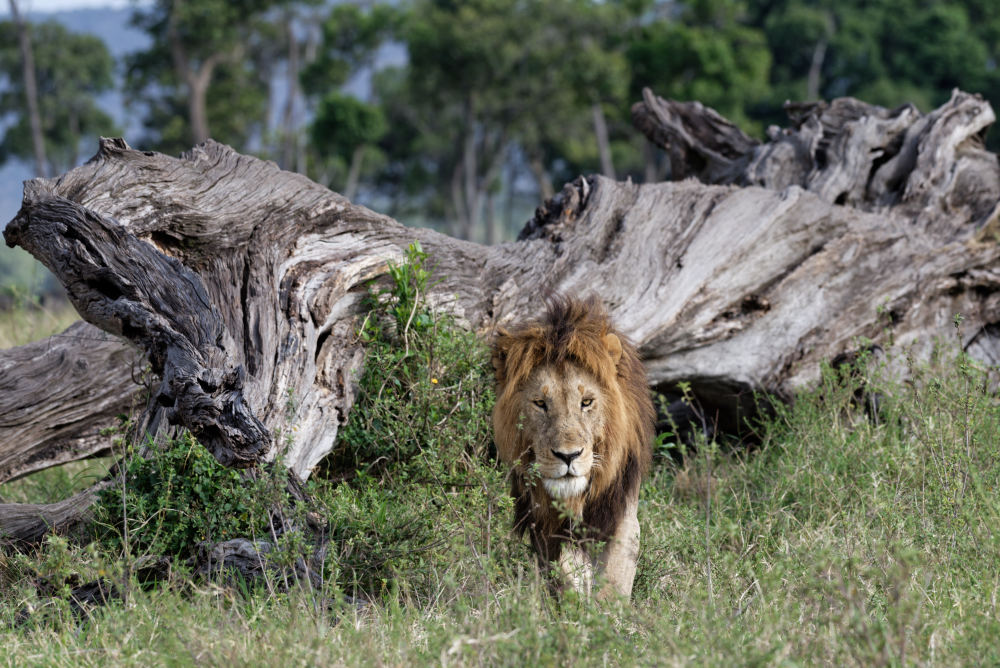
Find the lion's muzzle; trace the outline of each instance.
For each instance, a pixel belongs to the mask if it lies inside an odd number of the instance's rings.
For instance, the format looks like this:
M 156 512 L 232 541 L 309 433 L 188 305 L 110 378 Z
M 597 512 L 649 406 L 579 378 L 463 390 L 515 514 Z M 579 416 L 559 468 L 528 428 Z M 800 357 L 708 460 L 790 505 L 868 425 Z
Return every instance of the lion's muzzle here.
M 587 477 L 580 475 L 567 474 L 557 478 L 543 478 L 543 486 L 552 498 L 567 499 L 582 495 L 586 490 L 588 482 Z

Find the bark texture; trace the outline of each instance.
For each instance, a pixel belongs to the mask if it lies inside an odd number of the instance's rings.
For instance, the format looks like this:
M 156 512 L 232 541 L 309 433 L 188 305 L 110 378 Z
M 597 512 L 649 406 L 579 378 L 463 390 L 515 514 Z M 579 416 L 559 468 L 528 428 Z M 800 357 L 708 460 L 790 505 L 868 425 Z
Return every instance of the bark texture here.
M 918 356 L 938 337 L 953 335 L 953 315 L 963 314 L 962 343 L 973 356 L 993 364 L 1000 360 L 1000 167 L 979 141 L 994 114 L 985 101 L 957 91 L 949 103 L 924 116 L 910 106 L 890 111 L 849 99 L 792 107 L 793 127 L 771 131 L 768 143 L 754 142 L 709 108 L 647 96 L 633 110 L 636 124 L 670 155 L 674 182 L 638 185 L 596 177 L 577 179 L 540 207 L 517 242 L 487 247 L 400 225 L 303 178 L 210 141 L 177 158 L 131 150 L 122 140 L 104 140 L 95 159 L 60 178 L 27 183 L 23 208 L 4 234 L 8 243 L 25 246 L 61 279 L 76 307 L 91 324 L 131 341 L 146 355 L 156 376 L 144 414 L 144 426 L 154 434 L 172 424 L 188 427 L 222 462 L 243 467 L 281 454 L 286 465 L 303 478 L 332 447 L 340 426 L 348 419 L 365 350 L 354 335 L 369 281 L 379 280 L 412 240 L 419 239 L 442 279 L 428 296 L 432 304 L 485 334 L 500 325 L 540 314 L 544 295 L 554 291 L 602 296 L 618 326 L 639 346 L 653 386 L 668 392 L 685 380 L 723 429 L 735 427 L 759 390 L 783 396 L 816 379 L 820 362 L 868 345 L 909 344 Z M 57 404 L 82 393 L 87 380 L 64 374 L 33 390 L 32 405 Z M 88 357 L 93 368 L 122 366 L 121 346 Z M 87 398 L 77 401 L 83 430 L 105 426 Z M 0 506 L 0 529 L 11 526 Z M 42 446 L 24 443 L 24 453 Z
M 110 437 L 102 429 L 114 426 L 119 415 L 129 415 L 144 407 L 144 388 L 140 383 L 145 363 L 139 350 L 125 341 L 86 323 L 77 322 L 62 333 L 44 340 L 0 352 L 0 483 L 38 470 L 95 455 L 109 450 Z

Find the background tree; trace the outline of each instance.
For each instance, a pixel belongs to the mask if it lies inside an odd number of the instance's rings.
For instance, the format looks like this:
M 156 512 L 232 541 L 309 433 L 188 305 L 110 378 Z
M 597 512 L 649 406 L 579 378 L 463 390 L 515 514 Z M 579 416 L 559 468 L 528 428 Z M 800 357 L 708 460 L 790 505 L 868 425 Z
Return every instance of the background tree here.
M 133 23 L 147 32 L 152 41 L 149 49 L 132 55 L 127 61 L 127 88 L 134 100 L 146 108 L 145 126 L 151 131 L 147 142 L 168 153 L 178 152 L 209 137 L 240 147 L 246 146 L 253 134 L 262 132 L 270 85 L 247 52 L 252 33 L 267 11 L 283 3 L 272 0 L 201 0 L 194 2 L 179 0 L 158 0 L 151 5 L 138 7 L 133 17 Z
M 547 79 L 542 96 L 544 107 L 531 121 L 518 127 L 517 138 L 543 198 L 550 197 L 554 192 L 553 181 L 561 183 L 584 173 L 599 171 L 610 178 L 616 178 L 621 172 L 615 165 L 632 167 L 638 154 L 633 140 L 635 136 L 627 119 L 629 68 L 625 56 L 626 36 L 638 18 L 638 12 L 620 3 L 597 3 L 587 1 L 546 3 L 544 18 L 546 26 L 538 35 L 536 63 Z
M 313 155 L 313 173 L 320 182 L 338 189 L 351 200 L 355 197 L 363 170 L 368 166 L 371 173 L 380 162 L 381 152 L 376 145 L 386 132 L 385 115 L 378 104 L 344 93 L 342 88 L 353 77 L 364 71 L 371 72 L 376 54 L 383 43 L 392 36 L 400 15 L 394 7 L 378 6 L 366 9 L 353 5 L 338 5 L 333 8 L 321 25 L 321 43 L 315 58 L 303 68 L 301 78 L 304 91 L 313 107 L 314 116 L 310 128 L 310 148 Z
M 75 166 L 78 161 L 81 140 L 85 137 L 95 138 L 99 135 L 111 135 L 117 132 L 110 116 L 98 107 L 95 97 L 112 87 L 113 61 L 104 43 L 96 37 L 72 33 L 58 23 L 47 22 L 33 25 L 33 55 L 40 129 L 44 144 L 44 160 L 58 173 Z M 1 22 L 0 27 L 0 70 L 7 78 L 9 86 L 0 92 L 0 113 L 11 122 L 0 141 L 0 161 L 15 158 L 38 161 L 38 150 L 34 144 L 31 113 L 26 109 L 22 57 L 17 38 L 18 28 L 14 22 Z
M 624 108 L 627 77 L 624 55 L 608 47 L 619 28 L 620 6 L 579 0 L 478 0 L 460 3 L 443 0 L 417 0 L 404 15 L 399 34 L 408 49 L 409 62 L 398 74 L 379 77 L 377 92 L 392 128 L 383 143 L 389 156 L 388 184 L 410 188 L 408 196 L 424 203 L 429 214 L 453 220 L 452 233 L 462 237 L 498 239 L 496 197 L 503 187 L 504 165 L 527 162 L 543 196 L 552 193 L 553 171 L 587 160 L 587 171 L 615 172 L 611 132 L 608 127 L 605 106 Z M 565 156 L 570 150 L 575 154 L 568 162 Z
M 337 172 L 345 174 L 340 192 L 349 199 L 353 199 L 357 191 L 366 154 L 377 158 L 379 154 L 376 144 L 386 132 L 386 120 L 379 107 L 359 100 L 333 89 L 323 97 L 311 127 L 312 149 L 322 158 L 327 169 L 332 166 Z
M 995 102 L 1000 101 L 1000 76 L 995 65 L 1000 54 L 1000 17 L 989 0 L 939 0 L 927 3 L 921 0 L 817 0 L 750 0 L 747 4 L 747 21 L 764 32 L 775 63 L 771 80 L 774 92 L 771 102 L 758 108 L 754 115 L 767 122 L 779 122 L 783 116 L 779 104 L 785 99 L 829 99 L 847 94 L 889 108 L 912 102 L 925 111 L 946 101 L 955 87 L 981 92 Z
M 641 89 L 648 86 L 661 96 L 679 100 L 696 100 L 714 109 L 743 127 L 752 131 L 760 128 L 752 119 L 752 109 L 758 105 L 770 101 L 769 79 L 772 61 L 765 32 L 749 24 L 742 3 L 731 0 L 697 0 L 683 6 L 678 17 L 665 16 L 643 25 L 630 42 L 627 53 L 631 74 L 631 99 L 641 99 Z
M 40 176 L 46 176 L 47 168 L 44 143 L 41 126 L 41 120 L 38 102 L 37 83 L 34 62 L 34 58 L 29 25 L 21 18 L 17 4 L 15 0 L 8 0 L 12 19 L 17 31 L 22 66 L 21 70 L 25 102 L 31 134 L 32 146 L 35 163 L 35 175 Z

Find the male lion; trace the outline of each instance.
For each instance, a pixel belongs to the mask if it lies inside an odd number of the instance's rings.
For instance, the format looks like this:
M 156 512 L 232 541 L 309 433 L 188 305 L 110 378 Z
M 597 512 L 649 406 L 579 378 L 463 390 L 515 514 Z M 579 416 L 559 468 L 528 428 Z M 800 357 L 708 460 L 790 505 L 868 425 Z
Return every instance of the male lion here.
M 545 318 L 510 331 L 501 330 L 495 342 L 492 361 L 496 373 L 497 398 L 493 414 L 495 439 L 501 460 L 513 467 L 512 495 L 515 500 L 515 530 L 522 535 L 528 531 L 533 548 L 544 565 L 555 561 L 569 585 L 589 596 L 595 565 L 580 544 L 581 539 L 606 543 L 596 565 L 606 579 L 598 597 L 630 596 L 636 568 L 640 531 L 637 518 L 639 486 L 650 462 L 655 415 L 643 368 L 633 347 L 614 329 L 599 300 L 551 299 Z

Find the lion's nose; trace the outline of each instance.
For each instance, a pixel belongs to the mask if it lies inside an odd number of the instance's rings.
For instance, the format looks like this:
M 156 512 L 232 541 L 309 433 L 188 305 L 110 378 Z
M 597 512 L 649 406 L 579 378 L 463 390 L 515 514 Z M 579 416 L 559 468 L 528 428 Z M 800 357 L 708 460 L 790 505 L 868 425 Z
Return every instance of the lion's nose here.
M 573 460 L 578 457 L 582 454 L 582 449 L 574 452 L 568 453 L 559 452 L 552 448 L 552 453 L 559 459 L 563 461 L 568 466 L 570 466 Z

